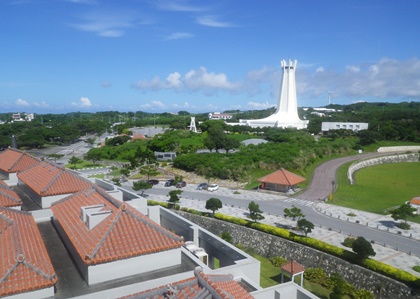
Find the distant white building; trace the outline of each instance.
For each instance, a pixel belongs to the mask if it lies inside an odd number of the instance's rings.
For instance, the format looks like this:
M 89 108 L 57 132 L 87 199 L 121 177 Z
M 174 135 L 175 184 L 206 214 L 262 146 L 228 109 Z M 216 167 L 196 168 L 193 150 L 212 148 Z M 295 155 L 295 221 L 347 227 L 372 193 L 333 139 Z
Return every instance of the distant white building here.
M 233 116 L 231 114 L 216 112 L 212 113 L 209 113 L 208 118 L 209 116 L 209 119 L 215 120 L 224 119 L 222 120 L 232 119 Z
M 12 121 L 31 121 L 35 119 L 35 115 L 32 113 L 23 113 L 23 115 L 20 114 L 22 113 L 13 113 L 12 116 Z
M 323 132 L 327 132 L 331 130 L 340 130 L 338 129 L 350 130 L 354 131 L 367 130 L 368 128 L 368 123 L 350 122 L 322 122 L 321 131 Z

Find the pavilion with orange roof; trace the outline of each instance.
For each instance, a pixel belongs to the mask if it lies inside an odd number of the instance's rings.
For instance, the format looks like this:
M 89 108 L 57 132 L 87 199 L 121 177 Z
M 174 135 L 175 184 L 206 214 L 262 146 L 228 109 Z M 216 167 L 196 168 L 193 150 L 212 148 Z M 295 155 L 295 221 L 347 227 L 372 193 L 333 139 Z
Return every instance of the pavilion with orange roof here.
M 281 169 L 265 176 L 257 180 L 261 183 L 261 189 L 263 189 L 281 192 L 286 192 L 297 187 L 297 184 L 302 183 L 306 179 L 282 168 Z

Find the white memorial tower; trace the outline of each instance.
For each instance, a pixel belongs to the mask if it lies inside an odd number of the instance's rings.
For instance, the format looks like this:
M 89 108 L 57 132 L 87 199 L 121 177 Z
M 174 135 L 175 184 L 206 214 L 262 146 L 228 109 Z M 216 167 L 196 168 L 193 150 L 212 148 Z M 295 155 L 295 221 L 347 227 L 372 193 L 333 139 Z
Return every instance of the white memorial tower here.
M 267 118 L 251 120 L 240 120 L 240 125 L 248 125 L 252 127 L 282 127 L 284 128 L 291 127 L 299 129 L 305 129 L 307 126 L 309 121 L 299 119 L 297 108 L 296 82 L 295 77 L 295 73 L 297 62 L 297 60 L 287 62 L 282 59 L 281 64 L 283 73 L 282 78 L 277 108 L 276 112 Z

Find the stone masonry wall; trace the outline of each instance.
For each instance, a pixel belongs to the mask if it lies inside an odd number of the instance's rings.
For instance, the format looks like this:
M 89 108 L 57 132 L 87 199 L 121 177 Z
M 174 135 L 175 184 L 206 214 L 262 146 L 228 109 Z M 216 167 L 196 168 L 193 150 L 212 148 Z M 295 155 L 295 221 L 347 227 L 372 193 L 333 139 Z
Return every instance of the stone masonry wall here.
M 392 299 L 399 298 L 403 299 L 408 298 L 420 298 L 420 295 L 411 295 L 412 289 L 406 285 L 364 268 L 350 263 L 333 256 L 300 244 L 248 228 L 211 218 L 203 217 L 180 211 L 180 215 L 219 236 L 224 232 L 228 232 L 233 237 L 233 243 L 252 248 L 259 254 L 267 257 L 280 256 L 289 260 L 293 259 L 305 266 L 305 268 L 319 267 L 325 270 L 327 274 L 338 273 L 351 284 L 358 288 L 364 288 L 373 292 L 376 298 L 387 298 Z
M 399 154 L 387 156 L 378 157 L 364 160 L 356 162 L 350 165 L 348 169 L 347 176 L 350 184 L 354 184 L 354 176 L 353 176 L 356 171 L 361 169 L 367 167 L 375 165 L 392 163 L 411 162 L 419 162 L 420 158 L 420 153 L 410 153 L 408 154 Z

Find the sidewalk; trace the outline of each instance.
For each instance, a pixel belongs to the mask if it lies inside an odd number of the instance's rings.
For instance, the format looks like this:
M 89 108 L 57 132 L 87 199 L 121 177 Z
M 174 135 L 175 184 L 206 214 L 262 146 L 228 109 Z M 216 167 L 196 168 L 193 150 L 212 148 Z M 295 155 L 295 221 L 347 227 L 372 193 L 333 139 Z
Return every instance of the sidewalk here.
M 298 203 L 302 205 L 312 206 L 320 213 L 347 221 L 354 222 L 359 221 L 360 224 L 379 229 L 388 230 L 393 233 L 398 233 L 399 228 L 389 227 L 394 221 L 391 217 L 374 214 L 357 210 L 330 205 L 323 203 L 318 203 L 281 196 L 272 194 L 260 193 L 253 191 L 239 190 L 240 194 L 235 195 L 235 197 L 246 200 L 284 200 Z M 377 255 L 372 258 L 390 265 L 396 268 L 401 269 L 420 277 L 420 273 L 413 270 L 412 267 L 416 265 L 420 265 L 420 258 L 394 249 L 377 244 L 372 244 Z M 349 250 L 352 250 L 346 247 L 341 244 L 348 235 L 334 231 L 325 228 L 315 227 L 310 234 L 310 237 L 318 239 L 330 244 Z M 260 222 L 272 225 L 279 224 L 292 227 L 296 225 L 296 221 L 277 215 L 264 214 L 265 219 Z M 216 212 L 235 217 L 245 218 L 248 213 L 247 207 L 234 207 L 225 205 Z M 205 202 L 191 198 L 183 197 L 181 193 L 181 199 L 179 203 L 182 207 L 190 208 L 201 211 L 211 212 L 205 209 Z M 401 234 L 408 237 L 411 234 L 414 239 L 420 240 L 420 224 L 413 223 L 411 229 Z M 234 190 L 226 188 L 221 188 L 214 192 L 215 196 L 220 195 L 227 195 L 231 196 Z M 164 202 L 167 202 L 169 196 L 161 195 L 151 195 L 148 199 Z M 195 190 L 196 185 L 188 185 L 184 190 Z M 347 215 L 351 213 L 356 215 L 352 217 Z M 162 186 L 157 186 L 158 187 L 166 188 Z M 386 224 L 390 225 L 387 228 Z

